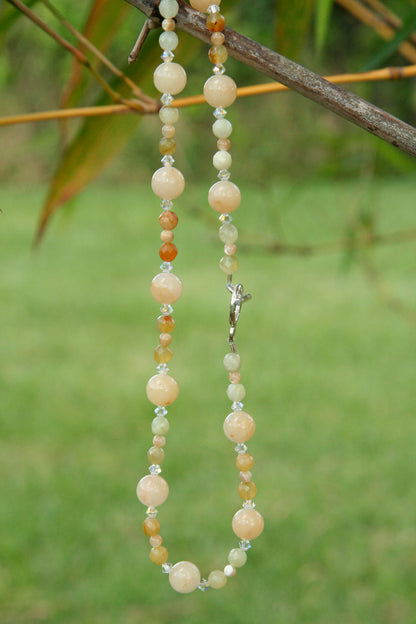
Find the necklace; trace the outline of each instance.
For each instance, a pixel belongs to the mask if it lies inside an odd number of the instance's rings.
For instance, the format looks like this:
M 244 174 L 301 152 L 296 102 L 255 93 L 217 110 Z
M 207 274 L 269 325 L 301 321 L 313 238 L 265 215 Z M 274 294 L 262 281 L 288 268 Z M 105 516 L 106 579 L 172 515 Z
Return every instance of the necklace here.
M 140 480 L 137 486 L 137 496 L 147 509 L 142 531 L 150 538 L 150 559 L 169 575 L 169 582 L 173 589 L 181 593 L 189 593 L 198 588 L 205 591 L 209 588 L 220 589 L 246 562 L 250 541 L 261 534 L 264 524 L 262 516 L 255 508 L 254 498 L 258 489 L 252 480 L 251 470 L 254 461 L 245 444 L 255 432 L 254 419 L 242 409 L 245 392 L 240 373 L 241 359 L 235 344 L 235 333 L 242 306 L 251 296 L 245 293 L 242 284 L 233 285 L 232 277 L 238 266 L 236 241 L 238 237 L 238 230 L 232 223 L 231 213 L 238 208 L 241 200 L 240 190 L 230 179 L 231 156 L 229 152 L 232 125 L 226 118 L 226 108 L 236 99 L 236 86 L 234 81 L 226 75 L 223 64 L 229 55 L 223 44 L 225 21 L 219 10 L 220 0 L 189 0 L 193 8 L 207 12 L 207 27 L 211 33 L 212 46 L 208 55 L 214 66 L 214 75 L 207 80 L 204 87 L 205 100 L 214 108 L 213 134 L 217 139 L 217 151 L 213 158 L 213 165 L 218 171 L 219 181 L 212 185 L 208 194 L 208 203 L 220 216 L 219 238 L 224 244 L 224 255 L 220 262 L 220 268 L 227 276 L 226 288 L 231 292 L 229 342 L 230 352 L 225 355 L 223 363 L 229 377 L 227 395 L 232 403 L 232 411 L 225 419 L 223 429 L 227 438 L 236 444 L 236 463 L 240 478 L 238 492 L 244 503 L 232 518 L 232 529 L 240 540 L 238 546 L 230 551 L 225 568 L 211 571 L 206 579 L 202 579 L 198 567 L 190 561 L 181 561 L 173 565 L 168 562 L 168 551 L 163 544 L 157 507 L 167 499 L 170 490 L 167 482 L 160 476 L 169 424 L 166 408 L 176 400 L 179 389 L 167 366 L 173 355 L 170 346 L 175 325 L 172 304 L 178 301 L 182 293 L 182 281 L 172 272 L 172 264 L 177 254 L 173 231 L 178 223 L 178 217 L 172 210 L 174 201 L 184 191 L 185 183 L 182 173 L 173 166 L 176 146 L 174 125 L 178 119 L 178 108 L 172 107 L 173 97 L 182 91 L 186 83 L 186 73 L 182 66 L 173 62 L 174 52 L 178 44 L 174 21 L 179 9 L 177 0 L 161 0 L 159 7 L 163 31 L 159 38 L 163 62 L 154 71 L 154 84 L 162 95 L 159 115 L 163 125 L 159 145 L 163 166 L 155 172 L 152 178 L 152 189 L 161 200 L 162 213 L 159 217 L 162 244 L 159 250 L 162 272 L 155 276 L 151 284 L 151 295 L 161 306 L 157 324 L 160 336 L 154 355 L 157 365 L 157 374 L 150 378 L 146 388 L 148 398 L 155 406 L 155 417 L 152 422 L 153 445 L 146 454 L 150 463 L 149 473 Z

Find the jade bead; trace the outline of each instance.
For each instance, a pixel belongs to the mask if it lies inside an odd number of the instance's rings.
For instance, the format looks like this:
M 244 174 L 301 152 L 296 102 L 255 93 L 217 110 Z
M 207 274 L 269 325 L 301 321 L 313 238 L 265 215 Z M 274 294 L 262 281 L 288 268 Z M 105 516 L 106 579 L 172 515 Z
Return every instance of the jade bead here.
M 236 568 L 242 567 L 246 562 L 247 560 L 247 553 L 243 550 L 240 548 L 236 548 L 231 550 L 228 556 L 228 560 L 231 565 Z
M 219 589 L 225 586 L 226 582 L 227 582 L 227 578 L 224 572 L 220 570 L 214 570 L 209 574 L 208 579 L 208 583 L 211 588 L 215 589 Z

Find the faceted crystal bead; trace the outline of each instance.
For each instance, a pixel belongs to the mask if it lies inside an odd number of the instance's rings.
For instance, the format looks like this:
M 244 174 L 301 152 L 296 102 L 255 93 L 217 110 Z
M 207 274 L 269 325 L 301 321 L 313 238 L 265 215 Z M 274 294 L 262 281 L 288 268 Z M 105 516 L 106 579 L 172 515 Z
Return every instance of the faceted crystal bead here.
M 171 263 L 169 262 L 163 262 L 160 266 L 161 271 L 165 273 L 167 272 L 171 272 L 172 268 L 173 268 Z
M 149 506 L 146 511 L 146 515 L 150 518 L 156 518 L 158 511 L 154 506 Z
M 221 169 L 223 170 L 220 170 L 217 177 L 221 180 L 229 180 L 231 176 L 231 175 L 230 171 L 226 169 Z
M 245 509 L 254 509 L 256 506 L 253 500 L 249 499 L 250 500 L 245 501 L 242 506 Z
M 251 544 L 249 540 L 244 540 L 244 539 L 239 542 L 239 546 L 243 551 L 247 551 L 251 548 Z
M 220 64 L 216 64 L 213 69 L 213 73 L 216 75 L 222 75 L 224 74 L 226 70 L 224 65 Z
M 160 363 L 156 368 L 156 369 L 158 372 L 163 374 L 168 372 L 169 370 L 166 363 Z
M 232 216 L 229 214 L 228 214 L 224 213 L 226 214 L 221 214 L 219 217 L 219 221 L 223 224 L 227 224 L 232 222 Z
M 174 564 L 167 562 L 163 564 L 162 564 L 161 568 L 163 573 L 168 574 L 169 574 Z
M 169 304 L 165 304 L 161 306 L 160 310 L 163 316 L 164 315 L 171 315 L 173 311 L 173 307 Z
M 164 93 L 161 97 L 161 101 L 164 106 L 168 106 L 172 104 L 173 100 L 174 99 L 172 95 L 168 93 Z
M 218 5 L 214 3 L 213 3 L 207 7 L 207 13 L 216 15 L 215 14 L 219 13 L 220 9 Z
M 221 107 L 216 107 L 213 113 L 213 114 L 216 119 L 221 119 L 225 117 L 227 113 L 227 111 L 225 108 Z
M 169 154 L 162 157 L 161 161 L 166 167 L 166 165 L 169 166 L 173 165 L 175 161 L 174 157 L 171 155 Z
M 156 464 L 151 464 L 153 465 L 149 466 L 149 473 L 153 475 L 159 475 L 162 471 L 160 465 Z
M 156 416 L 160 416 L 164 417 L 166 416 L 168 412 L 166 408 L 164 407 L 159 406 L 154 410 L 154 414 L 155 412 Z
M 161 201 L 161 206 L 163 210 L 171 210 L 171 209 L 173 206 L 173 202 L 174 201 L 165 199 Z M 166 227 L 165 229 L 167 229 Z
M 239 454 L 244 454 L 247 452 L 248 448 L 244 443 L 238 443 L 235 447 L 235 451 Z
M 237 402 L 233 402 L 232 405 L 232 410 L 235 411 L 240 411 L 243 409 L 244 405 L 241 401 Z
M 205 579 L 201 579 L 201 581 L 199 585 L 198 584 L 198 589 L 202 591 L 203 592 L 205 592 L 209 589 L 209 585 L 207 580 Z
M 161 56 L 162 60 L 165 62 L 169 62 L 173 61 L 174 57 L 175 56 L 173 52 L 169 50 L 164 50 Z

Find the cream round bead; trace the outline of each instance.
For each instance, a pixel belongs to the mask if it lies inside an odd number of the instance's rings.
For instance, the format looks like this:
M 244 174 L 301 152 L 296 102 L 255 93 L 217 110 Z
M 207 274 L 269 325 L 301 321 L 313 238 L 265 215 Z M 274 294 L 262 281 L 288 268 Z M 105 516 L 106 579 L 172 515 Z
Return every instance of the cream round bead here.
M 150 402 L 157 406 L 165 407 L 173 403 L 177 398 L 179 391 L 178 385 L 175 379 L 165 373 L 161 373 L 151 377 L 147 384 L 146 389 L 147 396 Z
M 173 31 L 168 31 L 162 33 L 159 37 L 159 43 L 160 47 L 164 50 L 171 51 L 175 50 L 178 45 L 179 41 L 177 34 Z
M 246 564 L 247 558 L 247 553 L 243 550 L 240 548 L 236 548 L 231 550 L 228 556 L 228 560 L 231 565 L 235 568 L 237 568 L 241 567 Z
M 239 383 L 233 383 L 228 386 L 227 391 L 227 396 L 231 401 L 235 402 L 239 402 L 243 400 L 246 394 L 246 391 L 244 385 Z
M 219 139 L 224 139 L 229 137 L 232 133 L 232 124 L 226 119 L 218 119 L 213 123 L 212 128 L 213 134 Z
M 151 292 L 152 296 L 158 303 L 165 304 L 171 304 L 177 301 L 181 297 L 183 288 L 181 280 L 177 276 L 172 273 L 166 273 L 160 273 L 153 278 L 151 285 Z
M 185 180 L 183 175 L 177 168 L 170 166 L 164 166 L 154 172 L 151 183 L 152 189 L 155 194 L 162 199 L 171 200 L 175 199 L 181 195 L 185 187 Z
M 210 573 L 207 580 L 210 588 L 217 589 L 224 587 L 227 581 L 227 578 L 224 572 L 220 570 L 214 570 L 210 572 Z
M 136 491 L 138 499 L 146 506 L 156 507 L 162 504 L 167 499 L 169 492 L 169 487 L 166 481 L 158 475 L 147 475 L 139 481 Z
M 222 242 L 226 244 L 231 244 L 235 242 L 238 238 L 238 229 L 232 223 L 228 223 L 221 226 L 219 230 L 219 237 Z
M 243 411 L 233 411 L 225 419 L 223 427 L 225 435 L 230 441 L 237 443 L 244 443 L 252 437 L 255 431 L 255 423 L 253 418 L 247 413 Z
M 167 418 L 163 416 L 157 416 L 153 419 L 151 427 L 152 433 L 156 436 L 164 436 L 169 432 L 170 424 Z
M 255 509 L 245 509 L 243 508 L 236 512 L 232 521 L 232 528 L 235 534 L 241 539 L 250 540 L 257 538 L 262 532 L 264 528 L 264 521 L 262 515 Z
M 223 33 L 221 32 L 213 32 L 211 35 L 211 42 L 214 46 L 218 46 L 223 44 L 225 40 L 225 37 Z
M 228 107 L 234 102 L 237 96 L 237 86 L 233 79 L 228 76 L 223 74 L 224 75 L 215 75 L 211 77 L 205 82 L 204 89 L 204 97 L 208 104 L 215 108 L 220 107 Z
M 179 117 L 179 112 L 178 108 L 167 106 L 163 106 L 159 111 L 159 117 L 162 123 L 170 125 L 174 124 L 178 121 Z
M 226 180 L 217 182 L 210 187 L 208 194 L 208 202 L 213 210 L 221 214 L 227 214 L 236 210 L 239 206 L 241 202 L 241 193 L 237 185 L 229 181 Z
M 162 135 L 167 138 L 171 138 L 175 136 L 176 132 L 175 126 L 171 124 L 166 124 L 162 127 L 161 131 Z
M 213 165 L 216 169 L 220 170 L 229 169 L 232 164 L 232 158 L 230 153 L 222 150 L 215 152 L 213 159 Z
M 187 561 L 182 561 L 175 564 L 170 571 L 169 576 L 169 580 L 170 584 L 175 591 L 184 594 L 193 592 L 199 585 L 201 578 L 199 570 L 195 564 Z
M 228 353 L 224 356 L 223 363 L 223 364 L 225 368 L 228 372 L 235 372 L 239 370 L 241 366 L 241 357 L 236 353 Z
M 215 5 L 219 6 L 221 2 L 221 0 L 190 0 L 190 5 L 195 9 L 201 12 L 207 12 L 209 6 L 211 5 Z
M 178 14 L 179 8 L 178 2 L 175 0 L 161 0 L 158 9 L 161 16 L 165 18 L 174 18 Z
M 160 237 L 161 241 L 165 243 L 172 242 L 174 238 L 174 235 L 172 231 L 168 230 L 163 230 L 160 235 Z
M 182 91 L 186 85 L 187 77 L 185 70 L 181 65 L 173 62 L 164 62 L 157 67 L 154 72 L 153 77 L 154 84 L 157 90 L 162 93 L 168 93 L 172 95 L 176 95 Z

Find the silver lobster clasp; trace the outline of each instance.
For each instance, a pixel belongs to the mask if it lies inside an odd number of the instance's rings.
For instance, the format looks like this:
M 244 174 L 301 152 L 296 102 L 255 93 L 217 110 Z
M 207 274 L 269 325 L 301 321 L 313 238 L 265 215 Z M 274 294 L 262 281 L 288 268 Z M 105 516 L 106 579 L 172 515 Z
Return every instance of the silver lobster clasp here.
M 239 319 L 242 303 L 252 298 L 250 294 L 244 294 L 244 289 L 241 283 L 234 285 L 231 282 L 231 276 L 228 276 L 228 279 L 226 287 L 231 293 L 231 298 L 229 320 L 230 323 L 229 342 L 233 351 L 235 351 L 234 339 L 236 328 Z

